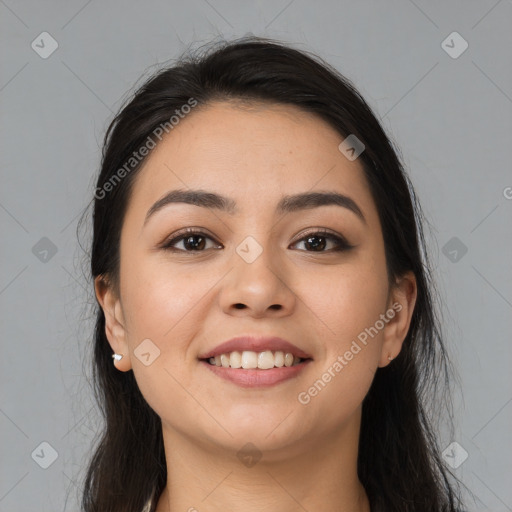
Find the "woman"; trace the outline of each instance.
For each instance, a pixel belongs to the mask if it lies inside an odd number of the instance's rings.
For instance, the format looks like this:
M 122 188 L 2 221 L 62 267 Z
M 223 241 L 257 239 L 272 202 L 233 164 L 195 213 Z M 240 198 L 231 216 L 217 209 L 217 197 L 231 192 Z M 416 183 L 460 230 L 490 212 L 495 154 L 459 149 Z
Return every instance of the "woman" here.
M 448 363 L 434 307 L 418 204 L 395 150 L 366 102 L 346 79 L 319 58 L 267 39 L 251 37 L 225 44 L 202 55 L 185 59 L 149 79 L 115 118 L 107 131 L 95 198 L 91 266 L 98 303 L 94 356 L 97 390 L 106 421 L 104 434 L 89 465 L 83 501 L 83 511 L 220 511 L 231 510 L 385 512 L 456 511 L 461 505 L 457 482 L 444 466 L 425 407 L 437 384 L 446 382 Z

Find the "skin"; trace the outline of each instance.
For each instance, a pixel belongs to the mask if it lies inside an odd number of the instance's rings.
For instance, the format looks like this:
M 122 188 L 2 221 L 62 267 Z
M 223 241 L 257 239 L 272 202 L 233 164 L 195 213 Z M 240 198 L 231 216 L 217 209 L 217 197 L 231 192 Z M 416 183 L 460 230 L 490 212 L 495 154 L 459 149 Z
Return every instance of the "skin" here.
M 95 281 L 97 298 L 106 315 L 106 333 L 113 351 L 125 357 L 114 363 L 119 371 L 133 371 L 143 395 L 162 420 L 169 480 L 156 508 L 160 512 L 174 510 L 208 512 L 229 510 L 294 512 L 298 510 L 337 512 L 370 512 L 367 495 L 356 474 L 362 402 L 378 368 L 386 366 L 401 350 L 416 300 L 416 281 L 411 273 L 402 276 L 392 288 L 388 283 L 383 238 L 378 215 L 359 160 L 349 161 L 337 148 L 344 138 L 318 117 L 291 106 L 256 104 L 249 108 L 218 101 L 190 114 L 153 150 L 135 181 L 121 233 L 119 288 L 100 278 Z M 296 377 L 268 388 L 243 388 L 216 376 L 198 361 L 198 355 L 235 336 L 249 334 L 282 336 L 312 355 L 314 361 Z M 397 302 L 403 307 L 306 406 L 298 402 L 298 394 L 309 389 L 363 331 Z M 277 216 L 274 208 L 283 195 L 322 190 L 350 195 L 364 213 L 365 223 L 347 208 L 330 205 Z M 168 205 L 144 221 L 147 211 L 168 191 L 176 189 L 203 189 L 232 198 L 240 210 L 238 215 L 181 203 Z M 203 251 L 190 252 L 182 241 L 175 242 L 176 253 L 159 248 L 161 243 L 185 227 L 199 227 L 209 238 Z M 328 239 L 324 252 L 315 252 L 303 237 L 323 227 L 343 236 L 355 248 L 335 253 L 336 241 Z M 234 250 L 249 235 L 258 241 L 264 252 L 249 264 Z M 147 367 L 133 353 L 142 340 L 150 338 L 161 354 Z M 250 441 L 263 456 L 255 465 L 246 468 L 236 453 Z

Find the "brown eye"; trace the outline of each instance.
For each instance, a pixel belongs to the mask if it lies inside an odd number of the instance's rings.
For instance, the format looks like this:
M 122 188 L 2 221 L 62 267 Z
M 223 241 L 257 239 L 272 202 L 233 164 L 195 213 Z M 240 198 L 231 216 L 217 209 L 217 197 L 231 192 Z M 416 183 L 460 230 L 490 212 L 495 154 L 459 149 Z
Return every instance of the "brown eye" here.
M 208 242 L 214 240 L 203 232 L 190 228 L 181 233 L 184 233 L 165 242 L 162 246 L 163 249 L 171 251 L 192 252 L 204 252 L 204 250 L 211 247 L 206 247 Z M 182 248 L 174 246 L 182 242 Z M 213 248 L 219 248 L 219 245 L 214 244 Z
M 218 249 L 223 248 L 221 244 L 216 243 L 214 239 L 202 231 L 191 228 L 187 228 L 171 238 L 162 245 L 162 249 L 175 252 L 186 252 L 190 253 L 199 252 L 203 252 L 211 248 Z M 307 252 L 325 253 L 334 252 L 339 252 L 353 248 L 344 238 L 326 230 L 317 230 L 308 234 L 293 244 L 294 246 L 303 242 Z M 208 242 L 214 243 L 208 247 Z M 181 247 L 177 246 L 182 243 Z
M 308 234 L 293 244 L 303 243 L 306 248 L 306 252 L 337 252 L 349 249 L 353 247 L 345 239 L 326 230 L 318 230 Z M 325 250 L 329 244 L 329 240 L 335 247 Z

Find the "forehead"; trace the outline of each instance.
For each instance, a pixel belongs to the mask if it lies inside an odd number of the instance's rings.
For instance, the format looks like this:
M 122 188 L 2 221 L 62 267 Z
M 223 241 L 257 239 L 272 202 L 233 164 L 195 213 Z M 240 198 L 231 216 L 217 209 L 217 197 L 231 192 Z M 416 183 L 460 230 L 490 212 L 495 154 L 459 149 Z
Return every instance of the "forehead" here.
M 270 205 L 284 195 L 320 189 L 332 189 L 342 193 L 358 196 L 360 202 L 371 208 L 371 199 L 361 163 L 349 160 L 337 149 L 344 137 L 318 116 L 291 105 L 252 103 L 215 102 L 206 106 L 198 107 L 176 125 L 151 152 L 135 180 L 131 201 L 134 207 L 148 207 L 168 190 L 175 189 L 199 188 L 235 198 L 238 205 Z

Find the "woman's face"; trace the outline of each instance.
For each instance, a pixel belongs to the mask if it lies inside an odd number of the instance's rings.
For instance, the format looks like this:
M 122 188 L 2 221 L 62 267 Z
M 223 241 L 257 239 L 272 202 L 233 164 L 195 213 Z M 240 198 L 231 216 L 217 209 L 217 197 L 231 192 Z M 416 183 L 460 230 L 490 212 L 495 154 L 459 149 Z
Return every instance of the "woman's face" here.
M 125 356 L 115 364 L 120 371 L 132 370 L 143 395 L 162 420 L 164 432 L 193 439 L 210 449 L 237 450 L 250 441 L 260 450 L 305 449 L 358 424 L 361 405 L 378 367 L 389 363 L 388 356 L 397 356 L 407 331 L 414 302 L 414 286 L 409 279 L 396 289 L 388 286 L 383 238 L 377 212 L 358 159 L 351 161 L 337 148 L 344 138 L 319 118 L 289 106 L 259 106 L 248 109 L 218 101 L 185 117 L 151 153 L 135 181 L 121 232 L 119 296 L 97 284 L 97 294 L 107 316 L 107 334 L 113 350 Z M 252 370 L 223 368 L 215 373 L 199 356 L 237 336 L 282 337 L 312 357 L 291 377 L 273 384 L 249 386 L 221 377 L 229 372 L 277 372 L 264 369 Z M 230 208 L 222 209 L 212 201 L 207 206 L 161 200 L 173 191 L 201 191 L 224 197 Z M 317 192 L 347 196 L 336 205 L 287 201 L 296 208 L 278 209 L 284 198 Z M 202 233 L 192 238 L 181 230 L 192 227 Z

